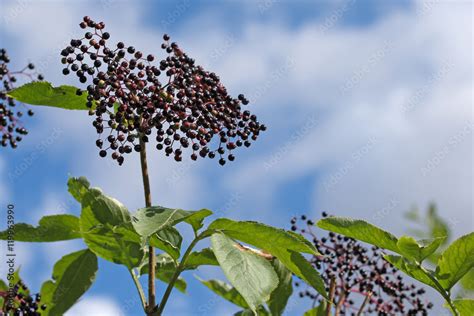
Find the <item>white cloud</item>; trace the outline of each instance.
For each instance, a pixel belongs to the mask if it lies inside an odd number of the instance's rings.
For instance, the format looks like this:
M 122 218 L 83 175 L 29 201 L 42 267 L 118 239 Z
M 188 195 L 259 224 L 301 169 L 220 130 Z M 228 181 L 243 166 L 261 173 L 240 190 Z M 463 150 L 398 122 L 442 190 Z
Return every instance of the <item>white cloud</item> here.
M 319 172 L 323 174 L 314 184 L 314 209 L 330 210 L 336 214 L 370 218 L 374 212 L 382 208 L 394 197 L 401 202 L 390 216 L 390 226 L 401 221 L 401 215 L 394 212 L 403 212 L 414 202 L 423 208 L 431 199 L 439 204 L 442 215 L 459 220 L 457 233 L 472 230 L 471 221 L 461 220 L 472 216 L 472 142 L 468 135 L 454 147 L 429 175 L 422 176 L 421 169 L 427 161 L 472 120 L 472 74 L 470 12 L 460 4 L 438 3 L 420 16 L 408 11 L 389 16 L 370 27 L 353 30 L 335 28 L 323 34 L 318 33 L 318 24 L 311 23 L 296 31 L 263 25 L 250 25 L 235 49 L 226 54 L 221 63 L 222 73 L 231 74 L 230 67 L 237 60 L 247 60 L 247 65 L 259 65 L 256 77 L 239 72 L 226 77 L 234 86 L 243 81 L 248 90 L 263 84 L 260 73 L 269 74 L 275 66 L 269 61 L 291 56 L 295 63 L 282 82 L 271 87 L 262 101 L 266 104 L 262 116 L 274 122 L 268 131 L 282 138 L 268 150 L 228 177 L 229 187 L 239 190 L 251 201 L 268 197 L 266 210 L 270 213 L 272 195 L 264 192 L 274 192 L 282 183 L 309 173 Z M 299 138 L 274 167 L 269 170 L 262 167 L 279 151 L 279 146 L 292 138 L 310 114 L 321 117 L 318 124 Z M 374 137 L 379 140 L 328 193 L 324 188 L 324 182 L 348 162 L 356 152 Z M 354 76 L 355 82 L 349 91 L 342 93 L 340 88 Z M 405 105 L 411 100 L 410 112 L 404 112 Z M 452 65 L 437 75 L 447 62 Z M 254 190 L 253 183 L 258 183 L 260 190 Z
M 285 23 L 270 19 L 263 22 L 250 19 L 233 33 L 220 26 L 226 23 L 215 12 L 194 16 L 173 35 L 200 63 L 207 65 L 220 74 L 232 93 L 246 91 L 248 95 L 260 95 L 253 109 L 270 128 L 249 151 L 239 151 L 240 160 L 213 179 L 212 187 L 203 186 L 201 174 L 208 171 L 206 163 L 192 168 L 177 164 L 150 149 L 150 167 L 154 200 L 162 205 L 198 208 L 223 197 L 215 197 L 215 187 L 239 194 L 238 201 L 223 209 L 237 210 L 232 216 L 269 221 L 277 190 L 287 182 L 314 173 L 312 211 L 325 210 L 335 214 L 373 219 L 382 211 L 386 214 L 380 224 L 401 234 L 401 212 L 416 204 L 423 208 L 430 201 L 437 201 L 442 215 L 452 219 L 458 234 L 472 229 L 472 178 L 472 132 L 453 144 L 453 140 L 472 120 L 472 27 L 471 4 L 464 2 L 435 2 L 426 7 L 419 3 L 416 10 L 397 11 L 368 26 L 355 28 L 333 26 L 321 33 L 321 21 L 290 28 Z M 88 116 L 70 112 L 44 109 L 36 112 L 43 122 L 37 134 L 47 135 L 52 126 L 59 126 L 65 133 L 47 153 L 59 155 L 65 149 L 70 161 L 71 175 L 87 175 L 94 186 L 103 187 L 105 192 L 120 199 L 132 209 L 143 205 L 142 187 L 138 157 L 129 158 L 121 169 L 110 161 L 99 159 L 93 143 L 94 134 Z M 71 31 L 79 35 L 76 22 L 85 12 L 85 4 L 31 3 L 26 11 L 17 16 L 15 26 L 4 26 L 9 38 L 15 38 L 14 52 L 25 61 L 33 50 L 47 66 L 47 77 L 55 83 L 63 82 L 57 57 L 59 44 L 65 44 Z M 113 2 L 101 15 L 115 40 L 120 33 L 125 41 L 150 52 L 158 50 L 162 31 L 144 25 L 139 6 Z M 441 152 L 445 153 L 428 173 L 423 174 L 422 169 Z M 269 171 L 263 166 L 279 153 L 277 162 Z M 317 124 L 306 130 L 301 129 L 314 115 Z M 327 190 L 325 185 L 333 177 L 341 178 Z M 10 8 L 2 1 L 2 11 L 10 12 Z M 288 141 L 293 145 L 281 150 Z M 289 67 L 281 67 L 292 60 Z
M 99 316 L 112 316 L 123 315 L 122 311 L 116 301 L 109 297 L 101 296 L 96 296 L 92 297 L 86 296 L 72 307 L 72 308 L 64 314 L 67 316 L 80 316 L 84 315 Z

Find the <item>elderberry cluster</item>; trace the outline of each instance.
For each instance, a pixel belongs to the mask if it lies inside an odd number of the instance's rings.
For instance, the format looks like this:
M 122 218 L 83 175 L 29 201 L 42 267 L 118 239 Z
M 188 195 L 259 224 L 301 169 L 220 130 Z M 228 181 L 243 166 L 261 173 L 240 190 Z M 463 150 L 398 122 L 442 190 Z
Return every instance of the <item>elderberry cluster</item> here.
M 17 109 L 17 105 L 13 99 L 7 96 L 7 93 L 13 89 L 19 75 L 23 75 L 34 81 L 36 75 L 38 80 L 43 80 L 43 76 L 32 72 L 35 67 L 32 63 L 30 63 L 20 71 L 9 71 L 8 64 L 10 63 L 10 59 L 5 49 L 0 49 L 0 80 L 3 84 L 0 88 L 0 133 L 1 137 L 0 142 L 1 146 L 5 147 L 9 146 L 15 149 L 24 136 L 29 132 L 23 127 L 21 119 L 25 111 Z M 30 116 L 34 114 L 31 109 L 26 109 L 26 113 Z M 26 107 L 22 103 L 21 107 Z
M 317 249 L 324 256 L 313 256 L 310 260 L 311 265 L 322 275 L 325 281 L 326 289 L 329 293 L 331 280 L 335 281 L 334 303 L 340 305 L 340 315 L 357 315 L 362 306 L 365 313 L 383 316 L 388 315 L 428 315 L 428 310 L 434 306 L 422 298 L 425 290 L 405 281 L 396 268 L 383 258 L 383 252 L 377 247 L 366 248 L 356 240 L 330 232 L 326 237 L 318 238 L 313 230 L 314 222 L 303 215 L 299 219 L 295 217 L 291 219 L 291 230 L 310 238 Z M 299 292 L 301 298 L 308 297 L 316 303 L 321 303 L 322 299 L 315 291 L 308 288 Z M 298 220 L 303 221 L 303 227 L 298 227 Z M 329 215 L 323 212 L 321 216 L 326 217 Z M 300 286 L 298 281 L 295 286 Z M 366 304 L 362 305 L 365 299 Z
M 2 292 L 2 296 L 4 301 L 2 309 L 0 311 L 0 315 L 27 316 L 40 316 L 42 311 L 46 310 L 47 306 L 45 304 L 41 304 L 41 298 L 39 294 L 34 295 L 34 297 L 29 295 L 28 287 L 24 284 L 22 280 L 19 280 L 15 285 L 6 292 Z
M 182 160 L 184 150 L 189 148 L 191 159 L 218 157 L 221 165 L 234 160 L 233 150 L 242 146 L 248 147 L 257 139 L 260 132 L 266 129 L 249 111 L 242 111 L 242 105 L 247 105 L 249 101 L 242 94 L 235 98 L 231 97 L 216 74 L 202 68 L 165 34 L 161 47 L 168 55 L 156 64 L 154 55 L 147 55 L 131 46 L 126 46 L 122 41 L 111 47 L 108 43 L 111 34 L 104 31 L 104 22 L 95 22 L 86 16 L 80 24 L 81 28 L 88 29 L 83 38 L 71 40 L 70 45 L 61 51 L 64 75 L 74 73 L 81 83 L 90 83 L 87 87 L 89 114 L 96 116 L 93 124 L 100 138 L 96 141 L 100 157 L 106 157 L 110 150 L 113 159 L 121 165 L 124 160 L 124 155 L 136 151 L 141 151 L 143 144 L 149 142 L 151 136 L 156 138 L 158 150 L 164 150 L 167 156 L 172 155 L 177 162 Z

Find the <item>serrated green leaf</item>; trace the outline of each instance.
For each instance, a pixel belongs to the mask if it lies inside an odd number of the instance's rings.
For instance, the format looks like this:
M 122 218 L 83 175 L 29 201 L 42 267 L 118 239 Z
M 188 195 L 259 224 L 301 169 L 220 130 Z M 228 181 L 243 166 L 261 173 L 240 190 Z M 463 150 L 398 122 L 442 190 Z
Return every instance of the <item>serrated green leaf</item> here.
M 92 252 L 87 249 L 72 253 L 61 258 L 55 265 L 53 271 L 52 279 L 43 283 L 41 290 L 42 302 L 48 306 L 46 310 L 42 311 L 42 315 L 48 316 L 62 315 L 71 307 L 75 304 L 80 297 L 88 290 L 94 281 L 98 267 L 97 258 Z
M 198 278 L 199 281 L 208 288 L 216 294 L 220 296 L 230 302 L 245 309 L 249 308 L 249 307 L 245 300 L 241 295 L 235 288 L 228 284 L 222 281 L 218 280 L 210 280 L 206 281 Z
M 211 236 L 212 249 L 224 273 L 229 281 L 233 285 L 246 301 L 252 311 L 256 314 L 258 306 L 266 302 L 269 298 L 271 293 L 278 286 L 278 277 L 269 261 L 256 253 L 240 248 L 238 244 L 222 233 L 216 233 Z
M 141 208 L 134 213 L 132 222 L 134 227 L 137 232 L 146 239 L 160 230 L 170 226 L 173 226 L 180 222 L 184 221 L 193 226 L 193 229 L 198 229 L 202 223 L 203 218 L 211 214 L 209 210 L 204 209 L 199 211 L 187 211 L 179 209 L 174 209 L 156 206 L 145 208 Z
M 224 218 L 216 220 L 209 225 L 208 230 L 215 230 L 224 232 L 228 236 L 255 246 L 277 256 L 274 252 L 278 252 L 278 250 L 285 249 L 316 255 L 319 255 L 315 247 L 301 236 L 290 232 L 260 223 L 251 221 L 235 221 Z
M 432 255 L 439 247 L 444 241 L 446 237 L 441 237 L 430 240 L 421 240 L 417 242 L 413 237 L 407 236 L 403 236 L 398 239 L 397 245 L 400 250 L 401 254 L 406 257 L 417 261 L 421 263 L 424 259 Z
M 474 268 L 467 273 L 462 278 L 460 282 L 460 284 L 463 288 L 465 290 L 470 291 L 474 291 Z
M 50 242 L 68 240 L 81 238 L 81 234 L 79 228 L 79 218 L 72 215 L 63 214 L 59 215 L 44 216 L 40 220 L 37 227 L 28 224 L 22 223 L 15 224 L 13 227 L 14 235 L 14 240 L 24 242 Z M 8 240 L 8 230 L 0 232 L 0 240 Z
M 107 225 L 103 226 L 97 223 L 94 228 L 85 226 L 83 228 L 89 231 L 83 233 L 84 239 L 89 249 L 102 258 L 111 262 L 124 265 L 130 270 L 140 265 L 144 259 L 145 253 L 141 241 L 140 236 L 137 234 L 126 224 L 114 226 Z
M 171 281 L 172 277 L 176 270 L 176 263 L 170 255 L 166 254 L 161 254 L 156 256 L 156 260 L 155 277 L 159 280 L 167 284 Z M 175 288 L 184 293 L 186 293 L 187 283 L 183 278 L 179 277 L 176 281 L 174 285 Z M 144 263 L 139 269 L 140 275 L 148 274 L 149 270 L 148 263 Z
M 291 250 L 287 250 L 285 255 L 278 257 L 282 262 L 290 271 L 310 285 L 320 294 L 325 298 L 328 299 L 328 296 L 326 291 L 324 282 L 321 276 L 316 269 L 315 270 L 305 257 L 299 253 Z
M 196 212 L 192 214 L 184 220 L 187 223 L 192 226 L 193 229 L 196 234 L 202 228 L 204 219 L 209 216 L 213 214 L 211 210 L 205 209 L 201 209 L 201 210 Z
M 28 83 L 13 90 L 8 93 L 8 96 L 20 102 L 33 105 L 39 105 L 55 107 L 71 110 L 89 110 L 86 105 L 87 101 L 87 94 L 86 92 L 79 96 L 76 93 L 78 88 L 71 86 L 64 85 L 57 87 L 53 87 L 49 82 L 39 81 L 37 82 Z
M 472 316 L 474 312 L 474 299 L 464 298 L 466 299 L 457 299 L 452 301 L 453 304 L 456 308 L 460 315 L 461 316 Z M 446 302 L 444 306 L 447 308 L 450 308 L 448 304 Z
M 68 179 L 68 192 L 80 203 L 81 203 L 83 196 L 89 191 L 90 185 L 89 181 L 84 177 L 72 177 Z
M 205 248 L 200 251 L 192 252 L 187 259 L 184 266 L 185 270 L 192 270 L 198 268 L 199 266 L 206 265 L 215 265 L 215 266 L 219 265 L 219 264 L 215 256 L 213 251 L 209 248 Z
M 282 315 L 284 311 L 287 304 L 289 298 L 293 292 L 292 281 L 292 273 L 282 264 L 280 260 L 274 258 L 272 264 L 278 276 L 279 282 L 277 288 L 272 292 L 269 300 L 267 304 L 272 316 L 273 315 Z
M 309 310 L 304 313 L 304 316 L 326 316 L 326 311 L 327 307 L 326 301 L 323 301 L 320 305 Z
M 82 211 L 83 212 L 87 209 L 96 221 L 102 225 L 110 225 L 112 226 L 121 225 L 125 223 L 131 223 L 131 217 L 126 207 L 122 203 L 115 199 L 106 195 L 98 188 L 90 188 L 83 196 L 81 201 Z M 84 220 L 89 220 L 87 218 L 83 220 L 81 215 L 82 224 L 84 224 Z
M 176 260 L 180 257 L 180 250 L 182 241 L 182 237 L 178 231 L 174 227 L 170 226 L 160 230 L 156 233 L 152 235 L 149 242 L 150 246 L 158 248 L 164 251 Z
M 312 286 L 322 295 L 327 298 L 327 294 L 325 290 L 324 282 L 319 274 L 300 253 L 301 252 L 315 255 L 319 254 L 315 248 L 307 242 L 303 242 L 300 237 L 296 237 L 295 234 L 263 224 L 255 222 L 241 221 L 234 221 L 227 219 L 218 219 L 209 225 L 208 230 L 222 231 L 228 236 L 245 243 L 253 245 L 278 258 L 289 270 Z
M 474 233 L 470 233 L 454 241 L 441 255 L 438 260 L 438 265 L 436 269 L 436 274 L 440 283 L 446 290 L 450 290 L 460 279 L 474 267 Z
M 382 248 L 393 251 L 397 253 L 401 253 L 397 245 L 397 238 L 390 233 L 385 231 L 380 228 L 362 220 L 357 220 L 341 217 L 328 217 L 318 221 L 317 226 L 323 229 L 347 236 L 376 246 Z
M 262 316 L 268 316 L 272 315 L 262 306 L 259 306 L 256 312 L 256 315 L 252 310 L 248 309 L 242 310 L 234 314 L 234 316 L 255 316 L 253 315 Z
M 386 260 L 398 269 L 406 274 L 411 277 L 435 289 L 439 292 L 444 292 L 444 290 L 437 285 L 428 275 L 434 276 L 434 272 L 419 266 L 413 262 L 407 259 L 400 256 L 394 255 L 384 255 L 385 260 Z
M 96 188 L 90 188 L 82 197 L 82 208 L 80 224 L 83 238 L 89 249 L 99 256 L 109 261 L 127 266 L 129 270 L 140 265 L 144 257 L 144 250 L 140 236 L 134 231 L 128 211 L 121 203 L 114 199 L 105 195 Z

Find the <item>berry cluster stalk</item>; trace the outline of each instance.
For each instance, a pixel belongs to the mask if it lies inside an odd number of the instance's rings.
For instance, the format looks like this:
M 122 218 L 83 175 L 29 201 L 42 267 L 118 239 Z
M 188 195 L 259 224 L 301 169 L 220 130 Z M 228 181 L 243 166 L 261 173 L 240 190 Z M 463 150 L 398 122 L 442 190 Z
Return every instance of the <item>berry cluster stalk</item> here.
M 146 313 L 150 316 L 152 314 L 156 304 L 155 295 L 155 267 L 156 263 L 155 260 L 154 248 L 151 246 L 149 246 L 148 257 L 149 274 L 148 285 L 148 301 Z M 149 179 L 147 159 L 146 150 L 146 145 L 140 136 L 140 144 L 141 148 L 140 153 L 140 160 L 141 164 L 142 174 L 144 189 L 145 203 L 146 207 L 152 207 L 151 196 L 150 183 Z

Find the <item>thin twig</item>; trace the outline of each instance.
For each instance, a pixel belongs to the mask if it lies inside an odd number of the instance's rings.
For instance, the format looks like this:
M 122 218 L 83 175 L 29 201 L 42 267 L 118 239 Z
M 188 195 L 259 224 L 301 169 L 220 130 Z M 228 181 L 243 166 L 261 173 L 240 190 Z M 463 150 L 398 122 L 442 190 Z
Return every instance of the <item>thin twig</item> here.
M 155 271 L 156 261 L 154 249 L 152 246 L 149 246 L 148 257 L 148 265 L 149 269 L 148 280 L 148 295 L 147 314 L 151 315 L 154 309 L 156 304 L 155 275 Z M 152 206 L 151 198 L 151 194 L 149 177 L 148 170 L 146 150 L 146 144 L 142 140 L 140 134 L 140 144 L 141 148 L 140 155 L 141 166 L 144 189 L 145 203 L 147 208 Z
M 334 276 L 331 277 L 330 286 L 329 300 L 328 302 L 326 312 L 326 316 L 330 316 L 331 314 L 332 304 L 334 299 L 336 286 L 336 281 Z
M 346 296 L 346 292 L 341 290 L 341 294 L 338 302 L 336 307 L 335 316 L 339 316 L 341 312 L 341 309 L 345 300 Z
M 357 313 L 357 316 L 361 316 L 364 309 L 366 305 L 370 299 L 372 295 L 372 292 L 368 292 L 368 293 L 365 298 L 362 304 Z
M 157 315 L 161 316 L 170 295 L 174 287 L 174 285 L 182 271 L 184 270 L 187 258 L 191 253 L 194 247 L 201 239 L 205 237 L 202 233 L 194 239 L 189 246 L 183 256 L 170 281 L 166 289 L 157 311 L 153 315 L 153 316 Z
M 138 278 L 133 270 L 131 270 L 129 271 L 131 275 L 135 285 L 139 293 L 140 299 L 144 310 L 146 313 L 146 300 L 144 292 Z

